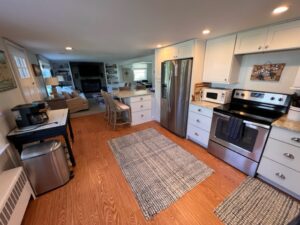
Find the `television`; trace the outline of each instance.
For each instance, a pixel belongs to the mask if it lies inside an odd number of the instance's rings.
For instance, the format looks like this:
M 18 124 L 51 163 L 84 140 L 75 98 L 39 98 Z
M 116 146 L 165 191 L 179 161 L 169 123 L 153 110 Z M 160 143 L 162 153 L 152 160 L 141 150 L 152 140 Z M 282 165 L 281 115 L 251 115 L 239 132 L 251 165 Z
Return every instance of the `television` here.
M 78 62 L 77 65 L 80 77 L 103 77 L 104 75 L 104 65 L 103 63 L 91 62 Z

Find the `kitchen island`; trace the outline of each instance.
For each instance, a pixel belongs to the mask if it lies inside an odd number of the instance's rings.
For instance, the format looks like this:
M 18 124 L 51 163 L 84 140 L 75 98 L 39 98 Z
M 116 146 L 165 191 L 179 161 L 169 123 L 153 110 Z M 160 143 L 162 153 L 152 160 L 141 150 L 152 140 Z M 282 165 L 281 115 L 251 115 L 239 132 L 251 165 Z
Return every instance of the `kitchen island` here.
M 113 95 L 131 107 L 131 115 L 132 121 L 131 125 L 136 125 L 151 121 L 152 119 L 151 113 L 152 109 L 152 95 L 153 93 L 147 90 L 132 90 L 128 91 L 121 91 L 113 92 Z

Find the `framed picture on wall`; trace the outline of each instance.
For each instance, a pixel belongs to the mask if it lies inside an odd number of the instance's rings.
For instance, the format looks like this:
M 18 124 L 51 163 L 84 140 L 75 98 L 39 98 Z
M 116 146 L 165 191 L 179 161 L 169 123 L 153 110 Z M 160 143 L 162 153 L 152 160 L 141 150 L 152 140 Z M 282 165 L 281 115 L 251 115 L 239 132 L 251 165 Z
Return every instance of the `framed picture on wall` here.
M 4 51 L 0 50 L 0 91 L 4 91 L 12 89 L 17 87 L 12 71 L 7 61 Z
M 281 63 L 277 64 L 272 64 L 254 65 L 253 68 L 250 80 L 269 81 L 279 81 L 283 70 L 285 66 L 285 63 Z

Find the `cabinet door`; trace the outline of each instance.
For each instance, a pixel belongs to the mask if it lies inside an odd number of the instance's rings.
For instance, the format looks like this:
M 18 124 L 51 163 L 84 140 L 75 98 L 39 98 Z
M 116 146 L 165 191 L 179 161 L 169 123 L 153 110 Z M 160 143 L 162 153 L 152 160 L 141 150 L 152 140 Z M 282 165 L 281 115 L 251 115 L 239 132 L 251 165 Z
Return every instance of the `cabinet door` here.
M 189 41 L 176 45 L 177 49 L 177 54 L 178 52 L 177 58 L 189 58 L 193 57 L 194 41 L 192 40 L 193 41 Z
M 204 82 L 221 83 L 229 83 L 230 79 L 231 69 L 234 55 L 234 49 L 236 38 L 236 34 L 227 36 L 210 40 L 208 40 L 206 44 L 206 48 L 204 64 L 203 80 Z
M 235 54 L 242 54 L 259 52 L 264 50 L 265 45 L 267 38 L 267 36 L 268 28 L 259 28 L 261 29 L 257 29 L 244 32 L 238 33 L 237 38 L 237 40 L 235 48 Z
M 300 20 L 272 26 L 269 27 L 267 43 L 266 44 L 266 51 L 289 49 L 300 48 Z

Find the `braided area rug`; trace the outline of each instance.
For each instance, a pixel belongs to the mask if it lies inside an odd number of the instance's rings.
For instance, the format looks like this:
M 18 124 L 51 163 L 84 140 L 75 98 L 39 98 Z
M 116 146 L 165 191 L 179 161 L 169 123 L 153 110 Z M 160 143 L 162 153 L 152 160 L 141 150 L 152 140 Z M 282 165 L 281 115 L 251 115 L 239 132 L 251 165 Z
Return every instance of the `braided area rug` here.
M 255 178 L 248 177 L 228 198 L 219 205 L 215 211 L 215 213 L 222 221 L 225 225 L 286 225 L 300 213 L 300 205 L 298 201 L 279 191 L 267 184 Z
M 118 162 L 125 177 L 131 188 L 146 219 L 150 219 L 155 215 L 172 204 L 190 190 L 213 173 L 212 169 L 163 135 L 154 129 L 150 128 L 145 130 L 109 140 L 108 143 L 114 155 Z

